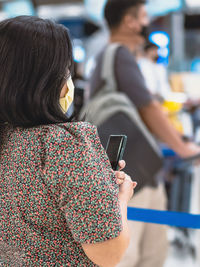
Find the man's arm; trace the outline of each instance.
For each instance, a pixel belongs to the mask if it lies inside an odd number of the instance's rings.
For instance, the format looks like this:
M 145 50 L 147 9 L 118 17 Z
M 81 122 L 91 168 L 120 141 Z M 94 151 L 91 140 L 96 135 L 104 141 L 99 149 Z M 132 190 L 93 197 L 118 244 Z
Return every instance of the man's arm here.
M 117 52 L 115 64 L 115 75 L 119 91 L 125 93 L 134 104 L 138 110 L 143 120 L 143 121 L 153 134 L 159 138 L 160 140 L 164 142 L 172 149 L 183 158 L 192 156 L 200 152 L 200 148 L 192 144 L 188 144 L 183 142 L 179 133 L 175 129 L 163 111 L 161 106 L 158 101 L 154 100 L 153 96 L 150 93 L 145 84 L 145 82 L 140 70 L 134 58 L 128 50 L 124 47 L 120 47 Z
M 190 143 L 188 144 L 183 141 L 180 135 L 173 126 L 166 115 L 163 111 L 161 106 L 158 101 L 153 100 L 147 105 L 139 109 L 139 112 L 143 121 L 152 133 L 156 136 L 162 141 L 164 142 L 179 155 L 184 158 L 192 156 L 198 153 L 200 153 L 200 147 Z

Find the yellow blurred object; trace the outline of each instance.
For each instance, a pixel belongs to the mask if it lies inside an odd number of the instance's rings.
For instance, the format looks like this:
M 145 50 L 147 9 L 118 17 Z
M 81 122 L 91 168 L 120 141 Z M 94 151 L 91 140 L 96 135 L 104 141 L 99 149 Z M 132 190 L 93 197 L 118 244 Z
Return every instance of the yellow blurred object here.
M 163 106 L 166 110 L 167 112 L 171 114 L 172 113 L 177 113 L 182 110 L 183 104 L 181 103 L 177 103 L 179 102 L 165 100 L 163 104 Z
M 177 131 L 183 134 L 183 127 L 181 122 L 178 117 L 178 114 L 181 110 L 183 106 L 182 103 L 179 103 L 174 101 L 170 101 L 166 100 L 165 102 L 164 100 L 163 106 L 162 104 L 165 113 L 167 114 L 170 121 Z

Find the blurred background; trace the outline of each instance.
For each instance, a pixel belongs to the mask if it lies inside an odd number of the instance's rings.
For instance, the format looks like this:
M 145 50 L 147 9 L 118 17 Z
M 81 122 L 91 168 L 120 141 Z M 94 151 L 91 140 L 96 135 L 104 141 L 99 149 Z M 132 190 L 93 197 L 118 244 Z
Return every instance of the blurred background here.
M 195 74 L 200 73 L 200 33 L 200 0 L 149 0 L 147 6 L 148 12 L 151 19 L 151 32 L 150 39 L 160 47 L 159 51 L 160 61 L 167 64 L 170 72 L 191 72 Z M 51 18 L 65 25 L 70 29 L 71 35 L 74 41 L 74 55 L 76 62 L 84 64 L 84 75 L 89 75 L 92 60 L 96 53 L 100 50 L 106 41 L 107 36 L 102 14 L 105 0 L 46 0 L 0 0 L 0 19 L 21 15 L 37 15 L 43 18 Z
M 176 92 L 184 92 L 192 101 L 200 97 L 198 86 L 200 82 L 200 0 L 149 0 L 147 6 L 148 12 L 151 20 L 151 24 L 149 40 L 157 45 L 159 48 L 158 52 L 159 56 L 158 63 L 164 65 L 167 69 L 169 82 L 172 90 Z M 76 92 L 77 96 L 75 105 L 78 105 L 76 114 L 77 113 L 82 103 L 83 94 L 87 95 L 86 91 L 80 90 L 88 86 L 82 81 L 87 80 L 90 75 L 95 63 L 95 57 L 107 42 L 108 36 L 107 28 L 103 19 L 103 10 L 106 0 L 26 0 L 0 0 L 0 20 L 19 15 L 36 15 L 43 18 L 49 18 L 65 25 L 70 31 L 74 46 L 74 57 L 76 64 L 76 68 L 75 72 L 78 79 Z
M 186 138 L 192 139 L 199 143 L 200 141 L 200 0 L 149 0 L 147 3 L 147 9 L 151 21 L 149 37 L 149 41 L 158 47 L 158 55 L 157 64 L 164 66 L 167 74 L 167 78 L 165 82 L 173 95 L 163 100 L 163 106 L 172 122 L 177 129 Z M 77 117 L 80 110 L 88 93 L 88 80 L 95 65 L 95 57 L 101 51 L 108 41 L 108 31 L 103 16 L 103 10 L 106 0 L 8 0 L 0 0 L 0 20 L 21 15 L 35 15 L 46 19 L 52 19 L 66 26 L 70 31 L 71 38 L 73 42 L 73 50 L 75 65 L 74 81 L 75 83 L 75 102 L 70 112 Z M 176 231 L 169 231 L 169 237 L 171 244 L 175 246 L 176 250 L 170 252 L 168 261 L 165 267 L 182 266 L 192 267 L 200 266 L 200 237 L 195 239 L 197 231 Z M 188 200 L 186 205 L 180 208 L 180 201 L 176 206 L 171 198 L 172 205 L 169 210 L 176 210 L 186 212 L 199 213 L 200 208 L 199 197 L 200 190 L 199 169 L 196 171 L 195 180 L 186 193 Z M 174 195 L 177 195 L 176 188 L 180 188 L 179 182 L 174 188 Z M 185 257 L 188 252 L 190 256 L 187 261 Z
M 147 6 L 148 11 L 151 21 L 151 31 L 149 39 L 159 47 L 159 63 L 163 64 L 167 67 L 172 90 L 177 91 L 184 91 L 191 95 L 191 98 L 199 97 L 199 93 L 196 85 L 200 83 L 200 0 L 149 0 Z M 77 71 L 83 78 L 88 78 L 94 65 L 94 59 L 96 55 L 103 47 L 107 43 L 108 33 L 103 18 L 103 10 L 106 0 L 26 0 L 0 0 L 0 20 L 19 15 L 36 15 L 43 18 L 49 18 L 63 24 L 69 28 L 74 45 L 74 58 L 77 64 Z

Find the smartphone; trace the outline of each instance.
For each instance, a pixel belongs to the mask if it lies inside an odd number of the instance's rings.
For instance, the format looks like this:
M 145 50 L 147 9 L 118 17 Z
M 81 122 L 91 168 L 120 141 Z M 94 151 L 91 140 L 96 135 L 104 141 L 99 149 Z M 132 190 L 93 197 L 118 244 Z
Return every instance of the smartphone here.
M 106 151 L 108 156 L 113 170 L 115 170 L 115 171 L 119 169 L 118 162 L 123 159 L 123 156 L 125 149 L 127 141 L 127 136 L 125 135 L 110 135 L 106 148 Z

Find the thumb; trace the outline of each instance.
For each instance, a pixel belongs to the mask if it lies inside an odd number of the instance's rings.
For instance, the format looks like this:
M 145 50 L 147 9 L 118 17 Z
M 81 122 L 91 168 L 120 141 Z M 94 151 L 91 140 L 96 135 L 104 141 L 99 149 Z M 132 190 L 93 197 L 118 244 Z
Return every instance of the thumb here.
M 137 184 L 137 182 L 132 182 L 133 188 L 134 190 L 136 188 Z

